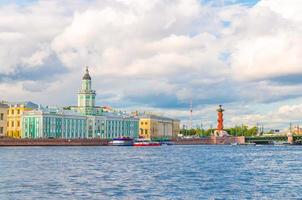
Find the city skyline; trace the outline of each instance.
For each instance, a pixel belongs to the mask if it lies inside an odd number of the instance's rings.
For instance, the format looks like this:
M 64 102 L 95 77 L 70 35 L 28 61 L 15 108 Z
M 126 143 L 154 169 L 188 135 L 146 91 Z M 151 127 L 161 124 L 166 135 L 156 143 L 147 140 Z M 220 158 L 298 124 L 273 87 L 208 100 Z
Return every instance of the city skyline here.
M 202 121 L 205 126 L 216 125 L 216 108 L 219 103 L 225 106 L 225 127 L 237 124 L 255 125 L 259 123 L 272 128 L 287 128 L 290 122 L 299 123 L 302 115 L 302 85 L 300 79 L 302 72 L 301 49 L 301 31 L 302 16 L 299 12 L 302 8 L 302 2 L 298 0 L 287 1 L 273 0 L 249 1 L 245 0 L 215 1 L 117 1 L 20 1 L 3 1 L 0 5 L 0 86 L 1 100 L 16 101 L 32 101 L 39 104 L 64 106 L 76 104 L 75 94 L 80 87 L 79 82 L 86 65 L 90 67 L 91 74 L 94 81 L 93 86 L 98 93 L 96 101 L 97 105 L 107 105 L 126 111 L 144 110 L 162 113 L 179 118 L 185 122 L 189 119 L 190 100 L 193 100 L 193 120 L 196 125 Z

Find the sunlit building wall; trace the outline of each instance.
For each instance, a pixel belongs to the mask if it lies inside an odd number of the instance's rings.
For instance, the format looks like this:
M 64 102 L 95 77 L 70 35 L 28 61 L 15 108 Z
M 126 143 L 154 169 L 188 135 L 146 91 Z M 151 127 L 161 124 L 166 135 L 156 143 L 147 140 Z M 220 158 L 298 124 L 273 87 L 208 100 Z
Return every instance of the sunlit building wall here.
M 180 122 L 179 120 L 150 114 L 146 115 L 142 115 L 138 117 L 140 118 L 139 125 L 139 137 L 148 139 L 157 138 L 175 138 L 180 132 Z
M 7 118 L 8 106 L 5 104 L 0 103 L 0 137 L 6 136 L 5 135 L 7 132 Z
M 21 103 L 9 103 L 8 102 L 9 106 L 7 113 L 7 128 L 6 135 L 9 137 L 17 138 L 21 138 L 22 132 L 21 118 L 24 111 L 28 111 L 34 109 L 38 107 L 39 106 L 31 102 L 23 102 Z

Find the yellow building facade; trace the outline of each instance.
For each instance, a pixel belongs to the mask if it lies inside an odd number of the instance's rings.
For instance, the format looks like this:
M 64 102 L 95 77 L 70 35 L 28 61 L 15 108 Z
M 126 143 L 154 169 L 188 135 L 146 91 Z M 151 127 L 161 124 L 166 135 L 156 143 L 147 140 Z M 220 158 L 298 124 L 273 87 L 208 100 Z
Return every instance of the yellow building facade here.
M 146 138 L 150 139 L 151 137 L 151 123 L 153 128 L 154 127 L 154 123 L 153 120 L 146 118 L 141 118 L 139 121 L 139 137 L 142 138 Z
M 7 111 L 7 125 L 6 136 L 16 138 L 21 138 L 22 132 L 21 118 L 24 111 L 28 111 L 38 107 L 37 105 L 30 102 L 25 102 L 27 103 L 23 103 L 9 104 L 9 107 Z
M 7 131 L 7 116 L 8 106 L 5 104 L 0 103 L 0 137 L 2 137 L 6 135 Z
M 138 117 L 140 118 L 139 125 L 139 137 L 142 138 L 150 139 L 159 138 L 170 138 L 168 139 L 176 138 L 177 136 L 180 132 L 180 121 L 176 119 L 174 119 L 153 115 L 145 115 Z
M 298 125 L 294 127 L 293 130 L 293 134 L 298 135 L 302 135 L 302 130 L 300 126 Z

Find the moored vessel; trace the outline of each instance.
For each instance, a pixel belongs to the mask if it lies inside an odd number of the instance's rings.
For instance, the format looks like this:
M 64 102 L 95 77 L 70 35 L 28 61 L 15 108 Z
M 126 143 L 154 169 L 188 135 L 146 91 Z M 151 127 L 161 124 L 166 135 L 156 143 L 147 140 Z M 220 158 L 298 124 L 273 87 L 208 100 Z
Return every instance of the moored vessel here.
M 174 145 L 174 142 L 168 141 L 164 141 L 166 142 L 160 142 L 161 145 L 168 145 L 166 146 Z
M 111 140 L 108 144 L 112 146 L 133 146 L 133 139 L 129 137 L 121 137 L 119 138 L 113 138 L 112 141 Z
M 160 146 L 162 145 L 158 142 L 156 142 L 146 139 L 139 139 L 135 141 L 134 140 L 133 146 Z
M 273 145 L 275 146 L 279 146 L 290 145 L 290 143 L 282 141 L 273 141 Z

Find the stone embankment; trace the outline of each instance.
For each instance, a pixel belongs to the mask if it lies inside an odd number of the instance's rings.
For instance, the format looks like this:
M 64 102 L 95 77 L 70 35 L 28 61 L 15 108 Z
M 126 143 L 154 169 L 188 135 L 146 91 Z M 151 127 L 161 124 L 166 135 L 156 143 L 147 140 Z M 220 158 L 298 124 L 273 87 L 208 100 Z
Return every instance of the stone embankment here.
M 108 146 L 108 140 L 104 139 L 22 139 L 4 138 L 0 138 L 0 146 Z M 213 137 L 195 138 L 190 138 L 186 139 L 186 138 L 172 140 L 173 143 L 177 145 L 226 145 L 234 143 L 243 144 L 245 143 L 245 137 L 230 137 L 232 136 L 219 137 L 211 136 Z
M 245 144 L 245 137 L 243 136 L 238 137 L 228 136 L 220 137 L 210 136 L 212 137 L 194 138 L 187 138 L 177 139 L 173 140 L 174 143 L 178 145 L 226 145 L 234 143 L 243 144 Z

